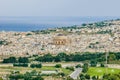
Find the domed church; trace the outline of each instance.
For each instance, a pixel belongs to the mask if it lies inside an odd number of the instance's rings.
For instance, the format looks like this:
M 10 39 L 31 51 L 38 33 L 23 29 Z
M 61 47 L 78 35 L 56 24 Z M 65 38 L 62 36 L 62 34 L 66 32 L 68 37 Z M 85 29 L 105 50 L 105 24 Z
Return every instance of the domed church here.
M 70 39 L 66 36 L 62 34 L 59 34 L 55 37 L 54 37 L 53 41 L 54 45 L 66 45 L 70 43 Z

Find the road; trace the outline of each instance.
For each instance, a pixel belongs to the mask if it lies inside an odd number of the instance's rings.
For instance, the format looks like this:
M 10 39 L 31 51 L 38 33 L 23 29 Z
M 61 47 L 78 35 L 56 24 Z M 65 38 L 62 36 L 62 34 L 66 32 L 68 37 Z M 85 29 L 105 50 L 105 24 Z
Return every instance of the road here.
M 78 79 L 77 78 L 82 71 L 82 68 L 76 68 L 74 72 L 70 74 L 70 77 L 74 79 Z

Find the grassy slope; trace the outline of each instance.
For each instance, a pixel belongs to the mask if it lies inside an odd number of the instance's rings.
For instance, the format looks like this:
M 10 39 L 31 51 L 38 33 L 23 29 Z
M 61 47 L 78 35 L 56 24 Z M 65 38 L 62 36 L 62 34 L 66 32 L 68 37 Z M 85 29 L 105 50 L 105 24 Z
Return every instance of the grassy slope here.
M 107 73 L 113 74 L 118 73 L 120 73 L 120 69 L 107 68 L 102 67 L 104 68 L 100 67 L 90 67 L 87 73 L 91 75 L 92 76 L 101 76 L 106 73 L 107 70 Z

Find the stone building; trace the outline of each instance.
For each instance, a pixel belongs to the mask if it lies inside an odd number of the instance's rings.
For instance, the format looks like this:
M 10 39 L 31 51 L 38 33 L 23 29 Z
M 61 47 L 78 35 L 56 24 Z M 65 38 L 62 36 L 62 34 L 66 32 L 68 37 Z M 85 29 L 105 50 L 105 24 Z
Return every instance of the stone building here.
M 70 40 L 67 36 L 60 34 L 58 35 L 57 36 L 53 38 L 53 44 L 56 45 L 66 45 L 70 43 Z

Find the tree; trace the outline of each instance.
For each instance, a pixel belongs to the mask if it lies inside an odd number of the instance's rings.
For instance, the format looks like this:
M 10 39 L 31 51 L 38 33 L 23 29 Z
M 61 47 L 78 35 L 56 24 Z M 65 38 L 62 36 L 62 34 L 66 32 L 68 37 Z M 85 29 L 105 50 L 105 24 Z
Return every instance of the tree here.
M 116 60 L 116 58 L 115 53 L 114 55 L 113 53 L 109 55 L 108 58 L 108 62 Z
M 88 24 L 83 23 L 82 26 L 86 26 Z
M 11 57 L 7 59 L 5 59 L 4 58 L 3 63 L 16 63 L 17 61 L 15 57 Z
M 46 62 L 52 62 L 54 58 L 49 52 L 48 54 L 47 54 L 43 56 L 43 60 L 41 61 Z
M 120 52 L 117 52 L 115 55 L 117 60 L 120 60 Z
M 88 70 L 88 63 L 84 63 L 82 72 L 86 73 Z
M 97 61 L 95 60 L 91 60 L 90 64 L 91 64 L 92 67 L 96 67 L 97 65 Z
M 30 72 L 26 72 L 24 75 L 24 80 L 30 80 L 32 76 Z
M 42 64 L 40 63 L 38 64 L 36 64 L 36 68 L 42 68 Z
M 80 74 L 80 80 L 85 80 L 85 78 L 84 74 Z
M 65 61 L 66 59 L 66 55 L 67 57 L 66 53 L 60 53 L 55 57 L 57 57 L 61 60 L 59 61 Z
M 57 74 L 61 76 L 64 77 L 65 75 L 65 73 L 61 72 Z
M 116 74 L 104 74 L 103 76 L 103 80 L 120 80 L 120 73 Z
M 105 67 L 105 66 L 102 62 L 100 65 L 101 67 Z
M 19 63 L 28 63 L 29 61 L 30 60 L 26 57 L 19 57 L 18 60 Z
M 92 80 L 97 80 L 96 76 L 92 76 Z
M 86 79 L 90 80 L 90 76 L 91 75 L 87 74 L 85 76 Z
M 61 60 L 59 56 L 55 56 L 54 59 L 55 62 L 60 62 Z

